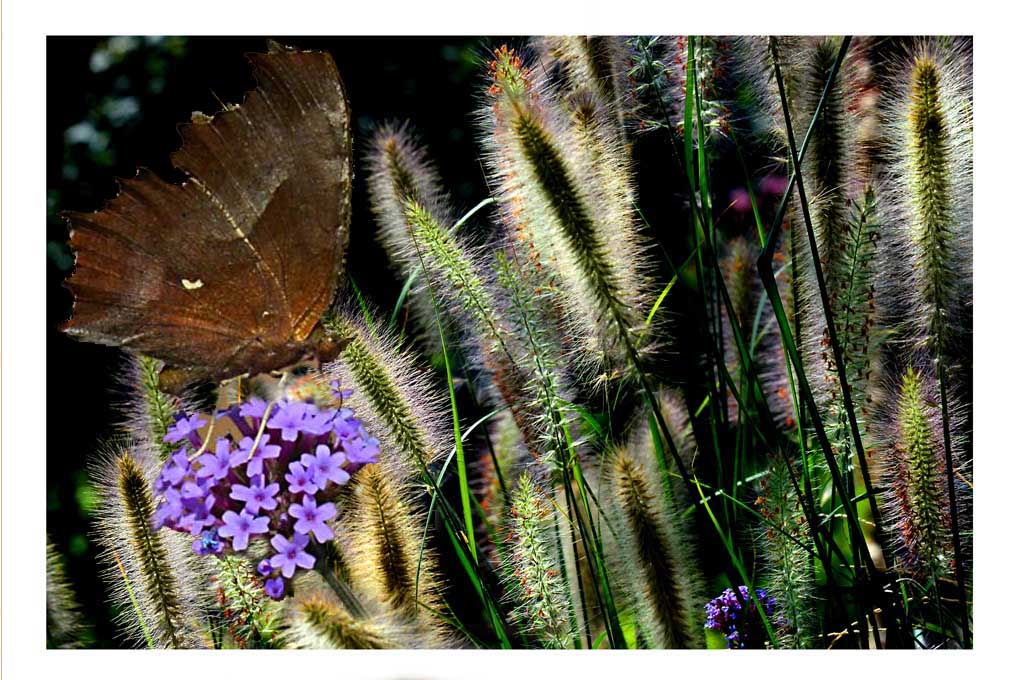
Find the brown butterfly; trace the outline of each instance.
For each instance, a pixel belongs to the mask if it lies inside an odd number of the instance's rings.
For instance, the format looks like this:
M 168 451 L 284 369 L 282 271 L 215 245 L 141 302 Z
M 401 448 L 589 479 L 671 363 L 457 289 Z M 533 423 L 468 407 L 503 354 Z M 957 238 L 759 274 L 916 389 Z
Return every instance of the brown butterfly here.
M 76 297 L 71 318 L 61 329 L 83 340 L 120 347 L 163 360 L 162 388 L 178 393 L 188 383 L 273 371 L 310 356 L 323 360 L 334 359 L 345 343 L 325 336 L 319 321 L 333 300 L 343 267 L 351 213 L 352 159 L 349 105 L 335 63 L 327 53 L 291 50 L 272 43 L 268 54 L 248 54 L 258 84 L 241 105 L 233 105 L 212 117 L 197 112 L 180 130 L 184 145 L 170 157 L 174 165 L 189 176 L 183 184 L 167 183 L 143 168 L 134 179 L 123 181 L 120 193 L 97 213 L 66 213 L 77 266 L 66 284 Z

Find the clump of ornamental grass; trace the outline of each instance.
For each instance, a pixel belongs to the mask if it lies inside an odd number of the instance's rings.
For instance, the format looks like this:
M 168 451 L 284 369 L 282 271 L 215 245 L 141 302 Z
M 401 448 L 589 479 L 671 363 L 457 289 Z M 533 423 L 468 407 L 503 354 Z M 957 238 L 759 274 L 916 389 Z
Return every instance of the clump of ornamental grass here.
M 757 540 L 764 567 L 762 577 L 765 590 L 774 597 L 781 625 L 777 627 L 777 642 L 781 648 L 805 649 L 815 647 L 818 629 L 817 600 L 812 540 L 801 500 L 799 473 L 797 467 L 793 467 L 779 456 L 770 456 L 769 464 L 760 486 L 760 495 L 755 503 L 763 521 Z
M 422 646 L 431 647 L 450 646 L 450 634 L 442 618 L 443 605 L 440 591 L 439 572 L 433 550 L 424 543 L 428 536 L 408 474 L 399 462 L 390 461 L 385 464 L 367 467 L 355 477 L 356 486 L 343 522 L 343 535 L 353 580 L 393 618 L 403 620 L 415 630 Z
M 882 408 L 881 456 L 879 461 L 883 480 L 887 490 L 883 495 L 883 505 L 891 516 L 891 527 L 902 570 L 923 582 L 935 581 L 952 575 L 954 558 L 948 479 L 952 478 L 958 503 L 960 523 L 966 522 L 969 488 L 964 476 L 967 470 L 959 461 L 962 439 L 957 422 L 951 422 L 951 443 L 953 450 L 953 470 L 947 475 L 945 446 L 939 393 L 932 367 L 923 361 L 908 366 L 890 387 Z M 958 408 L 951 405 L 950 418 L 954 421 Z
M 152 453 L 143 448 L 132 449 L 114 448 L 101 457 L 93 469 L 93 483 L 101 492 L 97 523 L 97 540 L 101 548 L 102 573 L 112 600 L 119 609 L 117 620 L 120 628 L 133 643 L 154 648 L 185 648 L 208 647 L 209 643 L 202 631 L 203 614 L 212 605 L 207 571 L 191 549 L 192 539 L 179 534 L 153 531 L 153 518 L 157 508 L 151 485 L 159 471 L 159 464 Z
M 629 445 L 615 449 L 603 471 L 611 498 L 619 549 L 617 574 L 636 614 L 640 629 L 647 644 L 656 648 L 699 648 L 703 645 L 698 607 L 701 582 L 685 543 L 689 528 L 678 519 L 682 489 L 669 475 L 660 433 L 651 431 L 656 425 L 650 420 L 646 423 L 638 419 Z M 682 415 L 670 406 L 675 402 L 664 395 L 659 396 L 665 413 L 676 415 L 669 424 L 679 434 L 684 432 Z
M 345 311 L 326 320 L 327 327 L 333 332 L 351 339 L 337 361 L 325 367 L 325 373 L 345 385 L 355 388 L 353 405 L 364 418 L 366 424 L 378 437 L 387 451 L 396 452 L 417 471 L 423 471 L 453 446 L 446 424 L 449 420 L 443 411 L 444 401 L 423 369 L 419 368 L 410 352 L 400 348 L 399 343 L 375 321 L 359 319 L 353 312 Z
M 66 576 L 63 559 L 55 546 L 47 539 L 46 554 L 46 644 L 47 648 L 80 648 L 85 625 L 75 594 Z
M 883 186 L 882 199 L 887 203 L 890 224 L 889 261 L 895 268 L 894 287 L 903 313 L 896 315 L 902 338 L 910 345 L 926 348 L 932 356 L 946 360 L 958 352 L 968 328 L 972 273 L 973 179 L 972 71 L 969 39 L 933 38 L 917 40 L 891 71 L 888 81 L 884 83 L 883 126 L 885 168 L 889 179 Z
M 538 74 L 518 54 L 505 46 L 496 51 L 490 65 L 491 84 L 488 91 L 488 104 L 482 113 L 488 170 L 501 208 L 501 218 L 508 237 L 536 252 L 538 262 L 558 291 L 572 340 L 580 344 L 588 371 L 610 377 L 625 372 L 649 336 L 640 334 L 649 289 L 643 243 L 637 232 L 631 211 L 611 204 L 620 193 L 600 180 L 605 176 L 571 124 L 569 113 Z M 628 218 L 610 222 L 608 218 L 624 215 Z M 608 153 L 603 160 L 618 157 Z
M 557 546 L 555 510 L 546 492 L 527 472 L 519 477 L 509 509 L 507 544 L 510 564 L 505 565 L 503 577 L 511 600 L 515 605 L 513 616 L 526 633 L 543 647 L 559 649 L 573 648 L 575 644 L 576 620 L 560 550 Z

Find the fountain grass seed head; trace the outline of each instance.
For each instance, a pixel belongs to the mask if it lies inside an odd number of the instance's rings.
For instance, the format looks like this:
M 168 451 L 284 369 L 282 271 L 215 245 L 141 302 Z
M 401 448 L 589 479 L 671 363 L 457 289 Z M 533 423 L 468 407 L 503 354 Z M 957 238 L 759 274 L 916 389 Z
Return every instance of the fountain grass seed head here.
M 953 550 L 941 410 L 937 383 L 930 360 L 916 359 L 901 372 L 895 383 L 889 385 L 880 410 L 882 428 L 878 442 L 880 471 L 887 490 L 883 496 L 884 505 L 892 519 L 893 538 L 904 570 L 920 580 L 938 580 L 950 574 L 953 568 Z M 966 477 L 969 468 L 961 461 L 962 437 L 959 422 L 959 406 L 950 403 L 951 440 L 955 472 L 954 481 L 961 522 L 965 527 L 969 522 L 970 492 Z
M 763 562 L 762 581 L 765 590 L 775 598 L 778 611 L 777 641 L 782 648 L 804 649 L 816 647 L 818 595 L 816 591 L 813 556 L 809 550 L 814 548 L 803 508 L 797 493 L 801 480 L 790 474 L 790 468 L 780 455 L 770 455 L 765 476 L 761 479 L 760 494 L 755 504 L 763 519 L 756 542 Z
M 627 49 L 624 39 L 619 36 L 588 36 L 575 35 L 535 37 L 531 39 L 531 45 L 537 56 L 536 61 L 545 74 L 556 68 L 561 69 L 566 84 L 558 89 L 567 97 L 581 93 L 586 93 L 599 101 L 600 111 L 606 121 L 615 125 L 616 134 L 622 138 L 625 130 L 625 118 L 624 99 L 627 86 Z
M 445 401 L 425 370 L 416 365 L 417 359 L 407 350 L 401 348 L 399 342 L 375 320 L 365 320 L 352 310 L 343 310 L 324 322 L 330 329 L 352 339 L 336 361 L 324 367 L 324 372 L 342 385 L 352 385 L 355 390 L 351 403 L 370 430 L 381 440 L 381 450 L 391 454 L 395 453 L 420 472 L 454 446 L 447 425 L 449 419 L 444 410 Z
M 285 636 L 289 647 L 299 649 L 400 649 L 410 647 L 413 639 L 405 635 L 396 625 L 382 617 L 373 617 L 361 620 L 353 615 L 335 598 L 322 587 L 292 599 L 287 605 Z
M 67 578 L 63 560 L 57 549 L 47 536 L 46 555 L 46 645 L 47 649 L 62 648 L 67 649 L 80 648 L 82 644 L 82 634 L 85 629 L 85 621 L 71 585 Z
M 209 646 L 201 629 L 205 611 L 212 606 L 212 591 L 208 584 L 211 574 L 191 548 L 192 538 L 175 532 L 155 531 L 152 522 L 157 507 L 151 487 L 161 468 L 153 453 L 142 447 L 138 449 L 113 448 L 103 454 L 93 468 L 93 482 L 102 494 L 96 523 L 97 539 L 102 551 L 100 557 L 104 577 L 112 599 L 119 607 L 118 624 L 131 641 L 159 648 L 192 648 Z
M 524 628 L 526 635 L 535 639 L 544 647 L 558 649 L 572 648 L 574 644 L 575 627 L 567 581 L 557 559 L 555 510 L 546 492 L 527 472 L 519 477 L 509 510 L 507 543 L 510 563 L 504 567 L 504 582 L 507 586 L 509 597 L 515 605 L 513 616 Z
M 699 625 L 698 604 L 692 592 L 693 574 L 671 521 L 675 510 L 667 505 L 656 479 L 658 470 L 644 465 L 629 451 L 623 449 L 615 451 L 610 469 L 614 514 L 619 523 L 622 563 L 631 565 L 620 578 L 638 619 L 641 632 L 654 648 L 700 648 L 703 640 Z
M 491 84 L 488 91 L 488 103 L 482 114 L 489 175 L 495 186 L 507 235 L 526 247 L 535 249 L 539 263 L 561 295 L 572 340 L 580 346 L 590 374 L 611 378 L 624 372 L 631 346 L 638 345 L 643 310 L 647 309 L 650 285 L 646 277 L 645 245 L 637 231 L 630 208 L 611 204 L 621 195 L 615 187 L 604 185 L 604 163 L 620 156 L 611 152 L 597 160 L 586 148 L 572 124 L 568 110 L 543 79 L 512 49 L 501 47 L 490 64 Z
M 398 460 L 392 460 L 368 467 L 357 473 L 350 505 L 343 520 L 343 538 L 353 581 L 380 605 L 382 612 L 392 619 L 405 621 L 424 647 L 449 647 L 452 643 L 451 632 L 441 616 L 443 608 L 438 566 L 432 549 L 423 544 L 428 538 L 420 505 L 420 491 L 411 482 L 411 470 Z
M 971 301 L 973 205 L 973 98 L 971 44 L 970 38 L 918 38 L 901 58 L 884 85 L 883 126 L 885 168 L 888 175 L 883 198 L 889 205 L 891 263 L 901 263 L 902 285 L 897 288 L 905 312 L 902 333 L 908 344 L 926 347 L 937 360 L 955 354 L 968 332 Z

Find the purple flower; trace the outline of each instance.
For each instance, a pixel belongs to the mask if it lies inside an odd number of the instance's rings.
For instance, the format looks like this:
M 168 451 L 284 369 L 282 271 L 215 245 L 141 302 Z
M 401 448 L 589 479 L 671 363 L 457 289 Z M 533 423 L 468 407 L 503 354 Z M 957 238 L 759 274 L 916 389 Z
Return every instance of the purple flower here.
M 306 494 L 301 505 L 293 504 L 288 508 L 288 513 L 297 520 L 294 525 L 295 531 L 305 534 L 312 533 L 319 542 L 324 542 L 334 537 L 334 532 L 325 524 L 326 520 L 332 519 L 336 514 L 336 509 L 334 503 L 325 503 L 321 505 L 317 505 L 315 498 Z
M 245 510 L 256 516 L 262 509 L 271 510 L 275 509 L 278 504 L 275 496 L 281 486 L 276 482 L 265 487 L 264 480 L 261 476 L 255 476 L 248 487 L 238 484 L 232 484 L 230 498 L 245 502 Z
M 211 514 L 216 501 L 215 495 L 210 495 L 200 498 L 196 498 L 184 503 L 185 508 L 190 510 L 189 514 L 184 515 L 179 522 L 179 528 L 190 531 L 194 536 L 200 534 L 205 527 L 214 525 L 217 519 Z
M 742 188 L 738 187 L 731 190 L 729 194 L 730 205 L 736 212 L 745 213 L 751 211 L 752 207 L 751 197 L 746 188 Z
M 329 480 L 341 485 L 347 482 L 351 476 L 342 468 L 345 458 L 344 453 L 332 452 L 328 446 L 321 444 L 316 447 L 316 455 L 306 454 L 301 455 L 301 463 L 310 470 L 317 486 L 321 489 L 325 489 Z
M 170 488 L 165 493 L 164 498 L 158 505 L 153 518 L 153 526 L 157 529 L 163 527 L 173 527 L 179 520 L 184 511 L 180 493 L 177 489 Z
M 294 574 L 296 567 L 301 567 L 305 569 L 310 569 L 314 566 L 315 560 L 313 556 L 303 550 L 310 543 L 307 535 L 300 533 L 296 533 L 290 542 L 281 534 L 274 535 L 270 544 L 277 550 L 277 554 L 273 555 L 270 560 L 270 565 L 275 569 L 280 569 L 284 577 L 291 578 Z
M 181 440 L 187 437 L 193 432 L 202 427 L 207 422 L 198 414 L 194 414 L 189 417 L 183 417 L 178 419 L 173 426 L 169 427 L 167 433 L 163 439 L 166 442 L 173 443 Z
M 336 417 L 332 421 L 333 430 L 341 440 L 349 439 L 358 435 L 360 428 L 360 421 L 353 417 L 353 411 L 345 407 L 338 410 Z
M 307 433 L 315 436 L 319 436 L 330 433 L 333 428 L 333 421 L 335 417 L 335 412 L 325 411 L 320 411 L 312 404 L 308 404 L 302 426 L 302 430 Z
M 239 412 L 241 416 L 253 418 L 260 422 L 264 416 L 267 408 L 267 402 L 256 396 L 251 396 L 249 400 L 240 406 Z
M 247 458 L 247 452 L 239 450 L 232 451 L 230 439 L 222 438 L 217 441 L 215 454 L 207 453 L 199 457 L 197 461 L 203 465 L 197 472 L 197 477 L 202 478 L 211 477 L 216 480 L 224 479 L 229 473 L 231 468 L 237 466 Z
M 233 537 L 232 546 L 235 551 L 241 551 L 246 549 L 251 535 L 268 533 L 270 519 L 266 517 L 254 517 L 244 510 L 239 514 L 228 510 L 222 515 L 224 525 L 219 528 L 219 535 L 224 538 Z
M 157 492 L 163 492 L 171 487 L 179 485 L 186 475 L 191 472 L 191 464 L 188 458 L 186 447 L 184 447 L 170 457 L 164 465 L 154 487 Z
M 780 195 L 784 193 L 788 185 L 789 179 L 779 175 L 771 174 L 762 178 L 759 183 L 759 190 L 763 193 L 767 194 Z
M 319 490 L 314 480 L 314 476 L 313 472 L 307 469 L 302 463 L 296 461 L 289 464 L 290 473 L 285 474 L 285 478 L 288 483 L 288 491 L 295 494 L 299 493 L 314 494 Z
M 239 444 L 239 449 L 244 455 L 244 460 L 248 460 L 246 474 L 250 477 L 257 475 L 264 475 L 263 462 L 267 459 L 274 459 L 279 457 L 281 449 L 279 445 L 273 445 L 269 444 L 269 435 L 263 435 L 253 454 L 249 454 L 255 441 L 250 437 L 243 438 Z M 251 455 L 250 461 L 247 457 Z
M 353 464 L 365 464 L 378 462 L 379 447 L 379 443 L 377 439 L 373 438 L 364 439 L 360 437 L 344 440 L 341 445 L 343 450 L 348 460 Z
M 268 576 L 272 573 L 273 569 L 270 563 L 270 559 L 263 559 L 257 564 L 256 570 L 260 575 L 264 576 Z
M 338 380 L 334 380 L 330 382 L 331 392 L 334 398 L 336 398 L 342 401 L 353 394 L 353 390 L 342 390 Z
M 272 600 L 282 600 L 284 593 L 284 580 L 281 576 L 276 578 L 268 579 L 265 585 L 265 592 Z
M 286 441 L 296 441 L 298 434 L 303 430 L 306 410 L 305 402 L 288 402 L 281 405 L 268 421 L 267 426 L 281 431 L 281 437 Z

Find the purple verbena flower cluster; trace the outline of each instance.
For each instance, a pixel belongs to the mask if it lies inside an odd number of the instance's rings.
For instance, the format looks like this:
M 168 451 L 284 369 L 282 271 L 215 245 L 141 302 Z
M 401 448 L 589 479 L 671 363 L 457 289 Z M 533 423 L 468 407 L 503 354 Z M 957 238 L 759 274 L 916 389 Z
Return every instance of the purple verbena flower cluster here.
M 284 597 L 286 579 L 291 579 L 299 569 L 312 569 L 316 560 L 308 551 L 311 538 L 320 543 L 333 539 L 333 531 L 328 523 L 336 516 L 335 497 L 353 473 L 363 465 L 378 462 L 379 441 L 369 436 L 350 408 L 342 407 L 342 394 L 334 385 L 334 396 L 341 398 L 339 407 L 321 408 L 314 403 L 297 400 L 268 404 L 258 397 L 216 414 L 215 419 L 230 418 L 240 437 L 230 434 L 211 442 L 205 452 L 198 432 L 209 420 L 197 414 L 179 416 L 164 438 L 169 443 L 181 443 L 181 448 L 167 460 L 153 487 L 161 496 L 153 520 L 154 530 L 165 527 L 194 535 L 193 551 L 204 556 L 246 552 L 253 538 L 265 536 L 272 551 L 257 563 L 257 571 L 264 578 L 266 593 L 275 600 Z M 264 417 L 266 426 L 258 436 Z
M 733 589 L 728 588 L 719 596 L 713 599 L 705 605 L 707 620 L 705 627 L 724 634 L 729 649 L 762 648 L 766 638 L 764 626 L 756 610 L 756 602 L 750 595 L 747 587 L 742 585 L 738 587 L 741 595 L 739 599 Z M 776 612 L 776 600 L 769 596 L 765 590 L 759 588 L 754 591 L 764 608 L 765 615 L 770 618 Z M 745 605 L 747 610 L 743 611 Z

